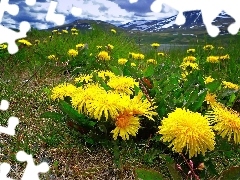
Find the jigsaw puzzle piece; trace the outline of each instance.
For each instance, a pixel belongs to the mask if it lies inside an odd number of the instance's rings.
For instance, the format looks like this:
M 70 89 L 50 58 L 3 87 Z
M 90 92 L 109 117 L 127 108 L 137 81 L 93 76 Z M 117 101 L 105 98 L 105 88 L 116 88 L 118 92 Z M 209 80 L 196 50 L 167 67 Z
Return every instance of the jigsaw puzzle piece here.
M 43 162 L 36 166 L 34 163 L 32 155 L 30 155 L 26 153 L 23 151 L 19 151 L 16 156 L 17 160 L 22 162 L 26 161 L 27 163 L 27 165 L 25 169 L 24 173 L 22 177 L 22 180 L 30 180 L 28 179 L 35 180 L 39 180 L 38 172 L 39 173 L 46 173 L 49 169 L 49 167 L 47 163 L 45 162 Z
M 1 31 L 0 38 L 0 44 L 4 43 L 8 43 L 8 51 L 10 54 L 14 54 L 18 51 L 18 47 L 15 41 L 18 39 L 25 38 L 27 33 L 31 28 L 30 24 L 28 22 L 24 21 L 22 22 L 21 22 L 19 27 L 20 31 L 21 32 L 16 32 L 1 25 L 0 26 L 0 33 Z
M 8 121 L 8 127 L 6 127 L 0 126 L 0 133 L 2 133 L 10 135 L 15 135 L 15 129 L 16 127 L 19 123 L 19 119 L 17 117 L 13 117 L 13 116 L 9 118 Z
M 19 13 L 19 7 L 17 5 L 13 4 L 9 4 L 9 0 L 1 0 L 0 3 L 0 22 L 2 22 L 2 17 L 3 19 L 4 12 L 7 12 L 12 15 L 15 16 Z
M 1 164 L 0 165 L 0 179 L 3 180 L 14 180 L 12 179 L 7 177 L 7 175 L 10 171 L 11 166 L 9 166 L 11 165 L 7 163 L 3 163 Z

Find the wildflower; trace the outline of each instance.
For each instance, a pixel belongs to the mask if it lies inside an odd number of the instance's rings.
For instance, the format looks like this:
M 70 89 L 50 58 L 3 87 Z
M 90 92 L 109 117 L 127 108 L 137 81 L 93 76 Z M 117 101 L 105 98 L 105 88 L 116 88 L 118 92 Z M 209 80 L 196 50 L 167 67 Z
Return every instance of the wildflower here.
M 28 41 L 24 39 L 20 39 L 22 40 L 18 40 L 18 42 L 28 46 L 29 46 L 33 45 Z
M 116 128 L 110 132 L 114 134 L 113 135 L 114 140 L 116 140 L 118 135 L 124 140 L 128 140 L 129 138 L 129 134 L 133 136 L 136 136 L 137 133 L 139 128 L 140 128 L 140 124 L 139 119 L 138 117 L 134 117 L 131 112 L 127 111 L 123 111 L 125 112 L 120 113 L 118 117 L 117 116 L 115 124 L 116 126 Z
M 102 48 L 102 46 L 96 46 L 98 50 L 101 50 Z
M 186 61 L 188 62 L 184 62 L 179 66 L 183 69 L 181 70 L 185 70 L 184 71 L 188 68 L 186 67 L 190 67 L 190 68 L 198 70 L 199 68 L 198 69 L 198 65 L 199 64 L 190 62 Z
M 176 108 L 174 112 L 168 114 L 168 117 L 163 119 L 162 124 L 159 128 L 159 134 L 162 134 L 161 140 L 164 142 L 171 142 L 169 147 L 173 147 L 172 150 L 181 154 L 183 150 L 186 146 L 186 149 L 189 153 L 189 158 L 196 156 L 201 153 L 204 155 L 207 149 L 214 150 L 215 142 L 215 135 L 211 128 L 207 117 L 203 116 L 199 113 L 195 112 L 192 112 L 187 109 Z
M 108 43 L 107 48 L 109 50 L 111 50 L 115 47 L 113 45 L 109 44 Z
M 156 48 L 160 46 L 161 45 L 157 43 L 153 43 L 150 45 L 154 48 Z
M 54 33 L 58 32 L 58 30 L 53 30 L 52 33 Z
M 219 47 L 217 48 L 223 50 L 225 48 L 223 47 Z
M 76 80 L 73 81 L 78 82 L 84 82 L 85 81 L 87 83 L 93 81 L 92 77 L 93 79 L 93 75 L 90 74 L 90 75 L 83 74 L 78 77 L 74 79 Z
M 67 34 L 69 32 L 66 30 L 62 30 L 63 33 Z
M 196 50 L 194 49 L 189 49 L 188 48 L 187 53 L 195 53 Z
M 131 63 L 131 67 L 136 67 L 136 64 L 135 63 Z
M 72 32 L 76 32 L 79 31 L 75 28 L 72 28 L 71 31 Z
M 158 56 L 163 56 L 166 55 L 162 52 L 158 52 Z
M 140 53 L 132 53 L 128 54 L 131 55 L 129 56 L 136 60 L 142 60 L 146 57 L 142 54 Z
M 136 80 L 131 77 L 118 76 L 112 77 L 111 77 L 107 83 L 107 85 L 114 89 L 116 92 L 121 93 L 129 94 L 133 94 L 132 88 L 133 90 L 134 86 L 134 85 L 139 86 L 139 83 L 135 81 Z
M 104 81 L 106 78 L 106 77 L 111 78 L 111 77 L 115 77 L 115 74 L 113 72 L 107 70 L 103 71 L 94 71 L 97 72 L 98 77 L 103 78 Z
M 83 44 L 77 44 L 76 47 L 77 49 L 81 49 L 82 48 L 86 46 Z
M 205 84 L 207 84 L 214 81 L 214 79 L 210 76 L 206 77 L 204 79 Z
M 230 83 L 232 82 L 222 81 L 222 83 L 225 89 L 226 88 L 237 90 L 239 89 L 239 86 L 236 84 Z
M 39 44 L 40 42 L 40 40 L 35 40 L 35 44 Z
M 49 54 L 48 59 L 53 60 L 58 60 L 58 58 L 54 55 L 50 55 Z
M 60 84 L 52 89 L 51 99 L 55 100 L 58 99 L 64 100 L 64 97 L 68 97 L 67 96 L 71 97 L 74 93 L 76 91 L 76 87 L 73 85 L 69 83 L 64 83 Z
M 184 62 L 188 62 L 186 61 L 192 62 L 196 61 L 196 57 L 192 56 L 188 56 L 184 58 L 183 61 Z
M 227 54 L 223 56 L 220 56 L 219 59 L 221 60 L 229 60 L 230 58 L 231 57 Z
M 219 56 L 208 56 L 206 61 L 212 63 L 218 63 L 219 61 Z
M 78 32 L 72 32 L 72 35 L 78 35 Z
M 5 44 L 0 44 L 0 49 L 6 49 L 8 46 Z
M 147 63 L 151 64 L 149 63 L 156 64 L 157 64 L 157 61 L 154 59 L 149 59 L 148 58 Z
M 215 104 L 216 102 L 217 104 L 216 95 L 211 93 L 207 92 L 205 99 L 205 100 L 207 103 L 208 104 L 212 105 L 211 106 Z
M 59 32 L 58 31 L 58 35 L 61 35 L 63 33 Z
M 128 61 L 128 60 L 124 58 L 120 58 L 119 60 L 118 58 L 118 64 L 123 65 Z
M 205 50 L 211 50 L 215 47 L 212 45 L 206 45 L 202 48 Z
M 76 57 L 78 55 L 78 51 L 74 49 L 70 49 L 68 52 L 68 55 L 74 57 Z
M 109 56 L 108 52 L 104 51 L 102 51 L 97 55 L 99 56 L 97 56 L 99 60 L 108 61 L 110 60 L 110 54 Z
M 111 33 L 112 31 L 115 35 L 116 34 L 116 30 L 115 29 L 111 29 Z
M 186 71 L 185 71 L 182 73 L 181 74 L 183 80 L 187 80 L 186 77 L 191 73 L 189 73 Z
M 227 136 L 228 137 L 228 141 L 230 141 L 233 135 L 233 139 L 236 144 L 240 144 L 240 114 L 232 109 L 230 108 L 225 107 L 223 104 L 217 103 L 212 107 L 214 116 L 212 119 L 214 123 L 214 127 L 213 125 L 214 130 L 218 131 L 218 134 L 223 138 Z

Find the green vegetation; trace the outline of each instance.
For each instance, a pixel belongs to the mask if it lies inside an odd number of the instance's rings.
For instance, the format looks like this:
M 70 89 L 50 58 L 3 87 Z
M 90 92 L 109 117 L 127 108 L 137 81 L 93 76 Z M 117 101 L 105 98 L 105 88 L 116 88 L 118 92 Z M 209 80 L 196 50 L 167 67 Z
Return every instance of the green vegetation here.
M 136 34 L 130 35 L 125 32 L 111 30 L 94 25 L 92 30 L 82 32 L 72 29 L 68 32 L 31 30 L 26 39 L 18 42 L 19 52 L 11 56 L 4 45 L 0 46 L 1 69 L 0 74 L 1 98 L 10 101 L 10 108 L 6 111 L 0 111 L 0 122 L 1 126 L 7 126 L 7 119 L 11 116 L 19 117 L 20 123 L 17 127 L 15 136 L 9 136 L 1 134 L 1 162 L 7 162 L 16 168 L 10 172 L 10 177 L 19 179 L 25 167 L 24 163 L 17 162 L 15 155 L 19 150 L 23 150 L 27 153 L 34 155 L 36 164 L 46 160 L 50 166 L 49 172 L 39 176 L 43 179 L 55 179 L 59 178 L 68 179 L 109 179 L 113 177 L 120 179 L 132 179 L 136 178 L 147 179 L 186 179 L 191 177 L 197 179 L 237 179 L 239 175 L 240 152 L 239 148 L 240 138 L 240 103 L 239 77 L 240 64 L 238 50 L 240 46 L 240 36 L 232 36 L 225 40 L 223 36 L 213 39 L 204 38 L 204 42 L 198 44 L 192 40 L 188 42 L 191 49 L 187 51 L 180 48 L 175 48 L 168 51 L 158 51 L 159 43 L 164 43 L 164 39 L 156 39 L 157 34 L 152 33 L 140 46 L 136 43 L 137 38 L 146 34 Z M 163 34 L 165 42 L 170 42 L 171 34 Z M 58 86 L 65 82 L 68 86 Z M 209 119 L 213 124 L 207 124 Z M 91 86 L 92 81 L 97 84 Z M 189 140 L 189 149 L 186 148 Z

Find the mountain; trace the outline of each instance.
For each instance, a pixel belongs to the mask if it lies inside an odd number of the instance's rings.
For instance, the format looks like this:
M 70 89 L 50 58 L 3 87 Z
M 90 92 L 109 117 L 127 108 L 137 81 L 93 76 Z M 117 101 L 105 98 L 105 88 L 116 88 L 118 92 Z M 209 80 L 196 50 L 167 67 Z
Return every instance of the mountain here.
M 137 31 L 152 32 L 156 33 L 157 32 L 172 32 L 172 35 L 177 35 L 176 31 L 181 32 L 184 34 L 184 32 L 192 32 L 185 35 L 194 35 L 194 31 L 195 32 L 203 31 L 206 32 L 206 29 L 204 23 L 203 25 L 202 15 L 201 11 L 189 11 L 183 13 L 186 18 L 186 22 L 184 25 L 180 26 L 176 25 L 175 22 L 177 15 L 167 18 L 159 20 L 137 20 L 118 26 L 119 27 L 125 29 L 129 31 Z M 223 12 L 219 14 L 219 16 L 213 21 L 212 25 L 217 25 L 220 29 L 221 30 L 220 34 L 228 34 L 227 28 L 230 24 L 234 22 L 234 19 L 230 16 L 228 15 L 224 12 Z

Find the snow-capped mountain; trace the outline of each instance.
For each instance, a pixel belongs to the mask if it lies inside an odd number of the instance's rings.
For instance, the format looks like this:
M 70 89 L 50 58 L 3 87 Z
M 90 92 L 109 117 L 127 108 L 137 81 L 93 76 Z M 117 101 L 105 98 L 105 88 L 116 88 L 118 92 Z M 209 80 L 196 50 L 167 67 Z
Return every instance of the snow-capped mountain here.
M 205 26 L 203 23 L 201 11 L 187 11 L 189 12 L 184 12 L 184 14 L 186 18 L 186 22 L 183 26 L 179 26 L 175 24 L 176 15 L 168 18 L 166 18 L 159 20 L 137 20 L 118 26 L 118 27 L 131 31 L 135 31 L 156 32 L 163 32 L 163 31 L 167 32 L 183 30 L 192 30 L 190 31 L 198 30 L 202 30 L 206 31 Z M 234 19 L 230 16 L 228 15 L 224 12 L 223 12 L 219 14 L 219 16 L 213 21 L 212 25 L 216 25 L 220 28 L 221 32 L 220 34 L 227 34 L 227 28 L 230 24 L 234 22 Z

